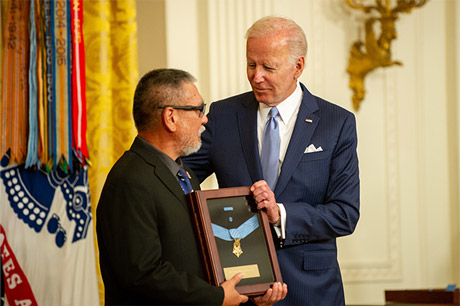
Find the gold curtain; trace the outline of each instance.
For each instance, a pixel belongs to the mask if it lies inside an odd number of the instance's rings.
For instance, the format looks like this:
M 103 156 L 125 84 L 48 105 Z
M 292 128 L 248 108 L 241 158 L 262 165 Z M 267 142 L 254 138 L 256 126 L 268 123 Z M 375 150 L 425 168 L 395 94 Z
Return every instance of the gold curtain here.
M 85 42 L 87 103 L 87 138 L 90 158 L 92 165 L 89 170 L 89 180 L 93 213 L 94 218 L 98 200 L 107 175 L 114 162 L 129 148 L 136 134 L 132 117 L 132 99 L 138 79 L 137 38 L 137 29 L 135 0 L 93 0 L 84 2 L 84 13 L 83 30 Z M 98 272 L 101 304 L 104 305 L 103 285 L 98 264 Z

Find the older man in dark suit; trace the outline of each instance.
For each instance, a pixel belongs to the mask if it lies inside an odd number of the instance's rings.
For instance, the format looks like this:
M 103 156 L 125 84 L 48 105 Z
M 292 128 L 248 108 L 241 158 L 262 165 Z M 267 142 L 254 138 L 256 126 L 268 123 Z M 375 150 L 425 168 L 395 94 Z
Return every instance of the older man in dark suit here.
M 359 219 L 359 180 L 356 127 L 354 115 L 346 110 L 311 94 L 303 84 L 298 81 L 304 69 L 307 44 L 303 30 L 292 20 L 272 16 L 259 19 L 247 32 L 247 75 L 252 91 L 212 103 L 209 115 L 209 121 L 202 136 L 203 146 L 197 153 L 184 159 L 201 181 L 214 172 L 221 187 L 251 186 L 259 208 L 267 211 L 278 247 L 277 253 L 284 282 L 289 286 L 289 294 L 279 305 L 289 305 L 336 306 L 345 304 L 343 287 L 337 257 L 336 237 L 352 234 Z

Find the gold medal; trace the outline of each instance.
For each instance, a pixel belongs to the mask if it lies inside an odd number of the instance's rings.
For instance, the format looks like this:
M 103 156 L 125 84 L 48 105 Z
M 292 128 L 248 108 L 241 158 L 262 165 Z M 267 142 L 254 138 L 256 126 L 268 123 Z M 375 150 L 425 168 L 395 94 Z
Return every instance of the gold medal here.
M 233 254 L 235 254 L 238 258 L 243 252 L 240 245 L 240 240 L 242 239 L 236 239 L 234 240 L 233 249 Z

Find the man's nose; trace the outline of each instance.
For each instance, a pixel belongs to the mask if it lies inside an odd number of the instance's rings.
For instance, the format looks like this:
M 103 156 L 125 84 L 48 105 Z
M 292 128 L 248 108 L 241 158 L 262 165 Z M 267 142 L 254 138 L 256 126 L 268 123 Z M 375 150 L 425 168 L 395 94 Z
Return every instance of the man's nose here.
M 263 69 L 259 68 L 255 68 L 257 69 L 254 69 L 253 81 L 259 83 L 263 82 L 264 80 L 264 73 Z

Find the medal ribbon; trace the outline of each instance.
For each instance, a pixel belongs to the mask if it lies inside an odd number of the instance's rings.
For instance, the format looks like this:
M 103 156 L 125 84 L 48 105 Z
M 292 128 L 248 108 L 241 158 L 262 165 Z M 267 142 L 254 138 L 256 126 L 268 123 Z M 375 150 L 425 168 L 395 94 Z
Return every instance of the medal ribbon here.
M 226 241 L 232 241 L 235 239 L 244 239 L 256 229 L 260 226 L 258 220 L 257 215 L 255 215 L 249 219 L 242 224 L 237 228 L 227 229 L 221 226 L 212 223 L 212 227 L 215 238 L 216 237 Z

